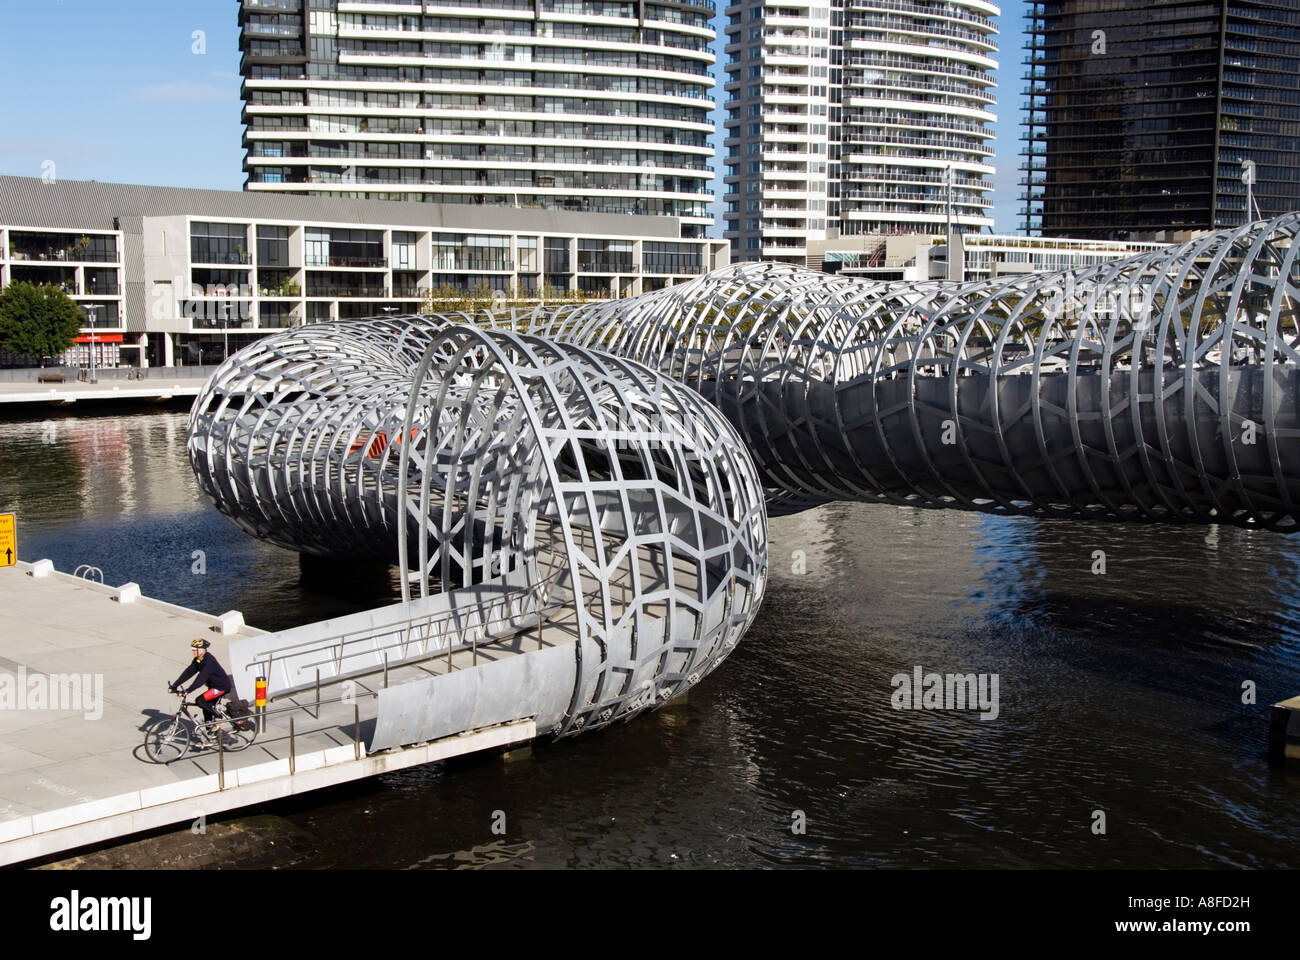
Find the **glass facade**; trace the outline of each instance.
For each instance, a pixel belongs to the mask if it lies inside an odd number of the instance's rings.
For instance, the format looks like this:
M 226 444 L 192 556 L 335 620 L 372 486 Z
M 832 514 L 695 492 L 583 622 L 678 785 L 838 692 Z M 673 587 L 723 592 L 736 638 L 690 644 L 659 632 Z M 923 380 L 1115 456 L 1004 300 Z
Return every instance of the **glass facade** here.
M 293 192 L 305 195 L 544 208 L 684 218 L 682 236 L 701 237 L 710 217 L 712 75 L 713 4 L 704 0 L 671 3 L 496 0 L 490 3 L 445 3 L 435 16 L 419 3 L 382 3 L 372 13 L 332 0 L 276 0 L 269 10 L 263 0 L 243 0 L 241 11 L 248 189 Z
M 1256 216 L 1268 217 L 1300 207 L 1300 8 L 1247 0 L 1035 0 L 1031 5 L 1027 63 L 1030 101 L 1022 148 L 1025 231 L 1050 236 L 1126 240 L 1171 238 L 1173 234 L 1241 224 L 1246 220 L 1246 189 L 1241 180 L 1243 159 L 1257 162 Z
M 729 9 L 727 78 L 726 231 L 733 260 L 775 259 L 804 265 L 815 259 L 808 245 L 845 236 L 872 237 L 943 230 L 951 215 L 954 231 L 966 233 L 990 226 L 992 130 L 997 43 L 996 6 L 979 0 L 916 2 L 900 0 L 739 0 Z
M 191 261 L 195 263 L 214 264 L 248 264 L 252 262 L 247 245 L 248 224 L 195 221 L 191 226 Z

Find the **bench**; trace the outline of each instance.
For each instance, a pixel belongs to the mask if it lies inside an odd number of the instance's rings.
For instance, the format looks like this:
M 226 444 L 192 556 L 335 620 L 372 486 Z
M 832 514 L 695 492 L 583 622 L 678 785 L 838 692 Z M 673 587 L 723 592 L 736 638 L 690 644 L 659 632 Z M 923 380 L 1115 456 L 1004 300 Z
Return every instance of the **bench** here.
M 40 372 L 37 377 L 37 383 L 64 383 L 67 379 L 65 374 L 58 372 Z

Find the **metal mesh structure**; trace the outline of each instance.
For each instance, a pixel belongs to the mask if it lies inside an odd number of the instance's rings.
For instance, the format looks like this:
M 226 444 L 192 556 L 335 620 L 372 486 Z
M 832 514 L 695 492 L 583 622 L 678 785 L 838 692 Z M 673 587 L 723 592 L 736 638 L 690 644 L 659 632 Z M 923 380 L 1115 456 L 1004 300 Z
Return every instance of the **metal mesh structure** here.
M 1300 476 L 1296 298 L 1300 283 L 1294 240 L 1300 214 L 1290 215 L 1079 271 L 1027 274 L 971 283 L 886 283 L 836 277 L 778 264 L 741 264 L 665 290 L 632 299 L 491 318 L 490 322 L 636 359 L 691 387 L 722 409 L 737 428 L 760 471 L 773 514 L 846 499 L 1052 517 L 1228 523 L 1294 531 Z
M 211 378 L 190 414 L 189 452 L 200 485 L 245 531 L 291 549 L 329 556 L 368 556 L 399 564 L 407 604 L 433 597 L 482 627 L 483 585 L 491 585 L 518 622 L 544 623 L 572 638 L 577 664 L 564 703 L 539 706 L 535 715 L 557 736 L 604 725 L 675 696 L 721 662 L 756 615 L 766 578 L 766 514 L 846 499 L 1051 517 L 1237 524 L 1293 532 L 1300 489 L 1297 232 L 1299 213 L 1086 270 L 1010 277 L 969 284 L 866 282 L 774 264 L 741 264 L 653 294 L 605 303 L 465 317 L 406 317 L 304 326 L 268 337 L 231 357 Z M 392 711 L 394 730 L 425 708 L 418 690 Z
M 737 642 L 759 608 L 766 570 L 766 521 L 761 485 L 735 431 L 717 409 L 690 390 L 633 362 L 520 334 L 440 321 L 397 318 L 302 327 L 266 338 L 235 355 L 215 373 L 191 411 L 189 451 L 201 487 L 247 532 L 295 550 L 343 558 L 364 555 L 400 564 L 404 591 L 447 597 L 466 623 L 483 623 L 481 586 L 491 584 L 512 590 L 511 618 L 518 623 L 543 621 L 574 642 L 578 670 L 566 708 L 546 720 L 557 735 L 610 723 L 676 696 L 715 667 Z

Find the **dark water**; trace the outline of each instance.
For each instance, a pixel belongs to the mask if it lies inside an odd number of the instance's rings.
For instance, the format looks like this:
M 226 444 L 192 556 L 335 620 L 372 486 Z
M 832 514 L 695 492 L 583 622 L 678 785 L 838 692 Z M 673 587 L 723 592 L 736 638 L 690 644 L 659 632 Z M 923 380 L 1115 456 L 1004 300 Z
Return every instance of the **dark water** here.
M 764 609 L 737 652 L 680 706 L 612 730 L 533 750 L 527 759 L 437 765 L 268 807 L 294 839 L 263 865 L 425 867 L 501 864 L 515 866 L 863 866 L 1006 867 L 1295 866 L 1300 863 L 1300 776 L 1266 766 L 1267 704 L 1300 693 L 1300 541 L 1228 528 L 1173 528 L 1003 520 L 969 514 L 838 504 L 771 523 L 772 568 Z M 60 570 L 94 563 L 111 583 L 135 580 L 150 595 L 213 612 L 239 608 L 251 625 L 278 628 L 388 600 L 391 581 L 316 589 L 302 582 L 295 555 L 249 540 L 201 500 L 184 456 L 184 413 L 0 421 L 0 509 L 17 511 L 22 559 L 52 558 Z M 972 711 L 902 711 L 891 708 L 891 677 L 919 665 L 928 672 L 997 674 L 1000 715 L 984 722 Z M 1255 684 L 1257 704 L 1242 704 L 1243 682 Z M 195 550 L 204 550 L 206 573 L 192 573 Z M 807 832 L 792 833 L 793 812 L 802 810 Z M 1105 812 L 1105 835 L 1093 834 L 1095 810 Z M 1097 549 L 1105 552 L 1106 573 L 1093 574 Z

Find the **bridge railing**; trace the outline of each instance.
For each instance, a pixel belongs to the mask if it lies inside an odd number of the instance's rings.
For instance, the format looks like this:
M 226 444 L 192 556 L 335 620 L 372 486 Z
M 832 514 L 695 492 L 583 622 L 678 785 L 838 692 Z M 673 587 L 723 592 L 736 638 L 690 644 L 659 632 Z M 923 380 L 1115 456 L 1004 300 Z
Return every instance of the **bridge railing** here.
M 258 652 L 240 666 L 244 671 L 256 668 L 259 675 L 272 679 L 278 667 L 284 676 L 267 691 L 276 697 L 318 688 L 323 681 L 330 683 L 383 670 L 386 680 L 388 669 L 446 657 L 449 669 L 453 669 L 452 654 L 468 650 L 472 655 L 472 664 L 476 664 L 478 646 L 490 644 L 541 625 L 564 604 L 565 591 L 560 582 L 563 569 L 524 587 L 509 587 L 488 599 L 452 605 L 449 609 L 313 638 Z

